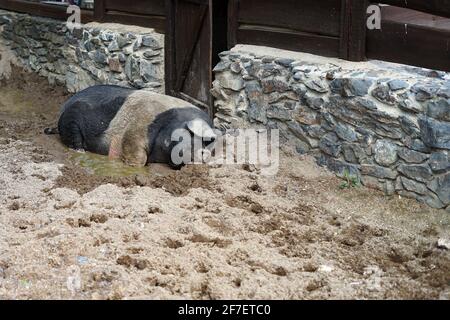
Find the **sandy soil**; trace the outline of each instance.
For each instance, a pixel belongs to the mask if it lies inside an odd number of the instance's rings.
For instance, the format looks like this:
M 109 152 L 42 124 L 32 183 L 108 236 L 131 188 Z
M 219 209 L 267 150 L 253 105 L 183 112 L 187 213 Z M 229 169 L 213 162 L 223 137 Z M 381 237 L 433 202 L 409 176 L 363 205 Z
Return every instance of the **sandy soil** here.
M 187 167 L 177 173 L 161 166 L 152 166 L 145 172 L 126 171 L 130 176 L 107 176 L 109 164 L 103 163 L 102 175 L 80 165 L 90 162 L 61 146 L 56 136 L 43 136 L 42 129 L 55 123 L 59 106 L 67 97 L 62 89 L 49 87 L 34 76 L 21 73 L 16 68 L 13 78 L 0 85 L 0 299 L 134 299 L 141 298 L 160 299 L 183 298 L 206 299 L 262 299 L 377 298 L 450 299 L 450 254 L 445 244 L 450 234 L 450 213 L 425 207 L 412 200 L 390 197 L 366 188 L 340 189 L 340 181 L 325 170 L 317 167 L 310 158 L 283 153 L 280 171 L 276 177 L 266 177 L 241 166 L 205 167 Z

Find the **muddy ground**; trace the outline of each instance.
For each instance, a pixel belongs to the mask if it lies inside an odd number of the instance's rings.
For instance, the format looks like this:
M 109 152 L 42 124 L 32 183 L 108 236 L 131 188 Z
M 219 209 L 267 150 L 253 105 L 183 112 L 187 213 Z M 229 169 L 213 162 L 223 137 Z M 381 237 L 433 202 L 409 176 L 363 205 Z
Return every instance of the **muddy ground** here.
M 49 86 L 38 77 L 15 70 L 11 79 L 0 84 L 0 299 L 161 299 L 182 298 L 205 299 L 387 299 L 450 299 L 450 254 L 444 242 L 449 241 L 450 216 L 448 212 L 430 209 L 412 200 L 385 196 L 380 192 L 364 188 L 340 189 L 341 182 L 324 169 L 318 168 L 310 158 L 282 152 L 280 172 L 274 177 L 265 177 L 247 167 L 227 166 L 212 168 L 200 166 L 173 171 L 161 166 L 134 171 L 100 157 L 72 152 L 61 146 L 57 136 L 44 136 L 43 128 L 55 125 L 59 106 L 68 96 L 63 89 Z

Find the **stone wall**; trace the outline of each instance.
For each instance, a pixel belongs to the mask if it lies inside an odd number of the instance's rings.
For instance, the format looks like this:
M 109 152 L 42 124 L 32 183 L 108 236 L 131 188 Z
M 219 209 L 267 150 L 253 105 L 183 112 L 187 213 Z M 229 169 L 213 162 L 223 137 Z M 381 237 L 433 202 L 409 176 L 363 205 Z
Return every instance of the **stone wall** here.
M 298 54 L 266 48 L 247 46 L 239 46 L 231 51 L 222 53 L 220 62 L 215 68 L 216 79 L 212 92 L 215 97 L 216 125 L 223 128 L 262 127 L 280 129 L 282 143 L 291 145 L 300 153 L 312 153 L 320 165 L 326 166 L 340 175 L 351 175 L 359 178 L 364 185 L 383 190 L 390 195 L 397 193 L 403 196 L 415 198 L 435 208 L 450 208 L 450 75 L 445 73 L 378 62 L 353 63 L 334 59 L 327 59 L 305 54 Z
M 3 51 L 12 50 L 21 65 L 47 78 L 49 82 L 67 86 L 69 92 L 75 92 L 95 84 L 113 84 L 136 87 L 164 93 L 164 36 L 157 33 L 152 29 L 112 24 L 103 24 L 93 23 L 84 25 L 81 29 L 68 30 L 65 22 L 0 10 L 0 38 Z

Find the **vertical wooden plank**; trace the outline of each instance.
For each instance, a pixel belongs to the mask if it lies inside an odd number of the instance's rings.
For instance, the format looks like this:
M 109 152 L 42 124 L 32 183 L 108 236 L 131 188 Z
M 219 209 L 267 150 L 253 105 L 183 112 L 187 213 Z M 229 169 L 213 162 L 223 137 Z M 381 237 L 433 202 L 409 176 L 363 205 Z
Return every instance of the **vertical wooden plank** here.
M 105 1 L 107 0 L 95 0 L 94 5 L 94 20 L 96 21 L 100 21 L 100 22 L 104 20 L 105 12 Z
M 228 11 L 228 49 L 230 49 L 236 45 L 237 43 L 237 36 L 239 25 L 238 19 L 239 9 L 239 0 L 229 0 Z
M 170 95 L 174 95 L 174 82 L 176 70 L 175 47 L 175 16 L 176 0 L 165 0 L 166 20 L 166 32 L 164 36 L 165 38 L 165 88 L 166 94 Z
M 367 16 L 366 11 L 369 4 L 369 0 L 342 0 L 341 34 L 340 39 L 340 58 L 352 61 L 361 61 L 365 59 L 366 28 Z

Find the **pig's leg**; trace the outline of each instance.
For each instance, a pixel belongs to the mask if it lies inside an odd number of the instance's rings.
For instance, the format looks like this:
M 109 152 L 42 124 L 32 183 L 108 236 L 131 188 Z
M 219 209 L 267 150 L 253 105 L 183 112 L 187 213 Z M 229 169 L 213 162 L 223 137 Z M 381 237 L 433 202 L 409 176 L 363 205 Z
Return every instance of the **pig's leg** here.
M 139 129 L 129 130 L 125 133 L 122 143 L 121 154 L 121 158 L 124 163 L 130 166 L 141 167 L 145 166 L 147 163 L 148 154 L 147 151 L 147 139 L 145 134 L 146 130 L 142 128 L 143 129 Z
M 77 120 L 73 120 L 66 122 L 61 125 L 59 129 L 62 142 L 67 146 L 78 151 L 84 151 L 85 147 L 83 135 L 81 130 L 80 125 Z
M 76 102 L 64 111 L 59 120 L 58 124 L 58 128 L 62 142 L 68 147 L 79 151 L 83 151 L 87 149 L 86 144 L 86 139 L 85 135 L 86 125 L 83 114 L 85 113 L 89 106 L 87 104 L 80 102 Z

